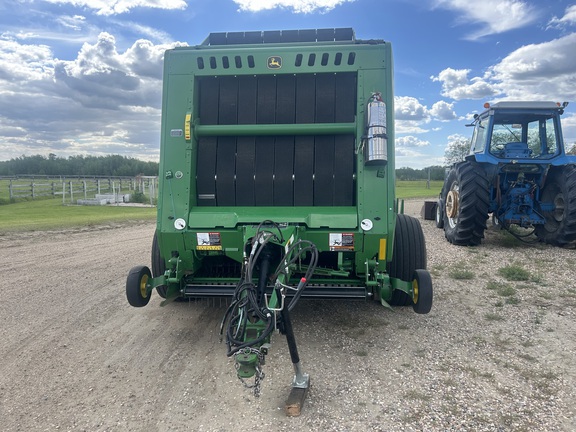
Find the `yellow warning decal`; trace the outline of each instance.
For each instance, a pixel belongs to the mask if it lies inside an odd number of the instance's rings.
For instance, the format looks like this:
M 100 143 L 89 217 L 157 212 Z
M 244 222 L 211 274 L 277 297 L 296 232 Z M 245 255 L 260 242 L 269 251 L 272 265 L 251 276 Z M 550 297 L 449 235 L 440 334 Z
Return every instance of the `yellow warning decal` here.
M 185 117 L 185 139 L 186 141 L 190 141 L 191 139 L 191 114 L 192 113 L 188 112 Z
M 210 251 L 222 250 L 222 246 L 217 246 L 203 245 L 199 245 L 195 248 L 198 250 L 212 250 Z

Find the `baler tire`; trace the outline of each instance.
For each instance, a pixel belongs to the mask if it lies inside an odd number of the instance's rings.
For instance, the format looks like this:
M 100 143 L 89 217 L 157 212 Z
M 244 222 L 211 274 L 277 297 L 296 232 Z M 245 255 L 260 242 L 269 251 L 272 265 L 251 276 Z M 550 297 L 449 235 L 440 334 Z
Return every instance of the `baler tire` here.
M 473 161 L 466 161 L 456 165 L 449 173 L 445 181 L 447 197 L 451 193 L 453 201 L 452 205 L 457 207 L 451 210 L 457 214 L 450 218 L 448 208 L 444 213 L 444 228 L 446 240 L 455 245 L 470 246 L 479 245 L 484 237 L 484 232 L 487 228 L 486 223 L 488 216 L 490 201 L 489 181 L 481 165 Z
M 414 294 L 413 299 L 413 310 L 418 314 L 425 314 L 429 313 L 432 307 L 433 299 L 433 288 L 432 281 L 429 271 L 422 269 L 417 269 L 414 274 L 413 287 Z
M 391 277 L 400 279 L 404 281 L 412 281 L 414 273 L 416 269 L 425 269 L 427 260 L 426 251 L 425 240 L 421 225 L 417 219 L 411 216 L 402 214 L 396 215 L 396 222 L 394 238 L 393 255 L 392 259 L 388 264 L 388 272 Z M 399 290 L 394 290 L 389 303 L 394 306 L 407 306 L 413 304 L 413 299 L 406 292 Z
M 146 286 L 149 280 L 152 276 L 149 268 L 145 266 L 136 266 L 131 269 L 126 280 L 126 294 L 129 304 L 134 307 L 141 307 L 146 306 L 149 302 L 151 297 L 151 293 L 146 294 Z
M 562 247 L 576 240 L 576 167 L 572 165 L 568 165 L 558 168 L 551 168 L 555 171 L 550 172 L 547 180 L 540 197 L 542 202 L 554 201 L 556 207 L 560 202 L 563 207 L 560 207 L 561 212 L 558 212 L 558 207 L 550 212 L 542 212 L 546 220 L 545 225 L 536 225 L 535 230 L 536 237 L 544 242 L 556 246 Z
M 151 253 L 151 261 L 152 271 L 153 277 L 157 277 L 162 275 L 165 273 L 166 267 L 164 259 L 161 256 L 157 238 L 157 234 L 155 231 L 153 238 Z M 157 293 L 163 298 L 166 299 L 167 289 L 167 285 L 157 286 L 156 289 Z

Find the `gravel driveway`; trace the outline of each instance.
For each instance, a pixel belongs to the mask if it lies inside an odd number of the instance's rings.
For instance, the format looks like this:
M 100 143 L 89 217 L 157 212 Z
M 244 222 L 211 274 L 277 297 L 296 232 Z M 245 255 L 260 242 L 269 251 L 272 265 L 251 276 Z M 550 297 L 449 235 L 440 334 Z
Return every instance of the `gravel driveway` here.
M 156 293 L 147 308 L 130 308 L 124 294 L 125 277 L 132 265 L 148 264 L 154 223 L 74 231 L 0 235 L 0 258 L 5 270 L 0 315 L 0 422 L 2 431 L 297 431 L 576 431 L 576 353 L 574 333 L 576 318 L 576 251 L 539 245 L 520 245 L 505 233 L 491 227 L 482 246 L 471 248 L 451 246 L 433 221 L 421 220 L 428 247 L 428 267 L 432 274 L 435 292 L 434 307 L 429 315 L 416 315 L 411 308 L 386 309 L 372 302 L 302 300 L 292 315 L 303 368 L 311 377 L 311 386 L 301 417 L 286 417 L 283 411 L 293 374 L 285 339 L 275 334 L 266 365 L 261 397 L 257 400 L 236 378 L 232 361 L 225 356 L 225 346 L 219 343 L 218 327 L 225 305 L 205 303 L 175 303 L 161 309 Z M 406 213 L 420 217 L 421 201 L 407 201 Z

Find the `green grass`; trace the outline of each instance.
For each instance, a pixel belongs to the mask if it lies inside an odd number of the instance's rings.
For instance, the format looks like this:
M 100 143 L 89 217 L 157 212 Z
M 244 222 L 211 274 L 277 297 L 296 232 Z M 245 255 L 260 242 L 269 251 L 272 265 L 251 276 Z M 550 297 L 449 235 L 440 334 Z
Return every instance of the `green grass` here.
M 156 216 L 156 208 L 151 207 L 103 206 L 73 206 L 63 205 L 61 199 L 44 199 L 4 205 L 0 205 L 0 233 L 12 231 L 59 229 L 64 228 L 99 225 L 110 223 L 118 223 L 143 220 L 154 220 Z
M 456 280 L 470 280 L 475 278 L 475 275 L 473 271 L 466 269 L 454 269 L 449 273 L 450 277 Z
M 522 267 L 514 264 L 515 265 L 508 265 L 504 267 L 498 269 L 498 274 L 502 276 L 506 279 L 512 281 L 526 281 L 530 279 L 530 272 Z
M 410 198 L 437 198 L 441 190 L 444 181 L 430 181 L 430 189 L 427 188 L 427 183 L 424 179 L 419 181 L 396 181 L 396 197 L 405 199 Z

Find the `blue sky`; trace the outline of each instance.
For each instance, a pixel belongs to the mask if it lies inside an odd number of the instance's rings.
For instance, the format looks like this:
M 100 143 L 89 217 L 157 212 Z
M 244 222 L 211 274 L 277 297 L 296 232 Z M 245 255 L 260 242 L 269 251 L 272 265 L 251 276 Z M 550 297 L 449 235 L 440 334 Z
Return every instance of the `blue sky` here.
M 482 110 L 483 103 L 501 100 L 535 100 L 572 101 L 563 117 L 566 146 L 576 145 L 576 2 L 564 0 L 362 0 L 2 0 L 0 7 L 0 160 L 53 153 L 58 156 L 118 154 L 145 160 L 158 160 L 159 149 L 162 60 L 164 50 L 174 46 L 199 44 L 210 32 L 345 27 L 353 27 L 358 39 L 383 39 L 392 43 L 395 63 L 396 166 L 419 168 L 443 164 L 446 145 L 469 136 L 471 130 L 464 127 L 474 113 Z

